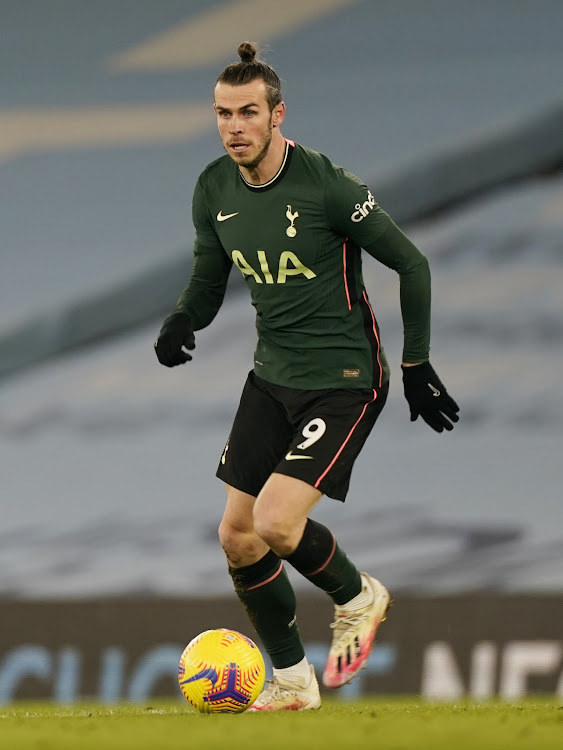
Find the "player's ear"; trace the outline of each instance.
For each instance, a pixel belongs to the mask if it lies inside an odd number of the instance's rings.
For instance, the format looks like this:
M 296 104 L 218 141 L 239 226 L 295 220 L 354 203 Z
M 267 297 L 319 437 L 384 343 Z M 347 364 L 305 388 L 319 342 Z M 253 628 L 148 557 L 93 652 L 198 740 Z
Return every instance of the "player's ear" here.
M 284 119 L 286 110 L 285 103 L 282 101 L 273 108 L 272 115 L 272 127 L 279 127 Z

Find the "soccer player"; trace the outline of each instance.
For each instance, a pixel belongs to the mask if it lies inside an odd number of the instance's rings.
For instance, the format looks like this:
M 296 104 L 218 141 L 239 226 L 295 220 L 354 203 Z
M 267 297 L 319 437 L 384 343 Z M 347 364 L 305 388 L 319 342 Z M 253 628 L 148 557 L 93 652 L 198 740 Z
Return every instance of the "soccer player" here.
M 348 683 L 367 662 L 377 629 L 389 606 L 390 596 L 384 584 L 357 568 L 342 550 L 330 530 L 308 516 L 323 495 L 344 502 L 353 465 L 385 403 L 388 392 L 389 370 L 374 313 L 362 280 L 361 248 L 400 275 L 400 307 L 404 324 L 403 379 L 412 422 L 420 415 L 435 431 L 452 430 L 459 409 L 429 363 L 430 277 L 427 260 L 385 213 L 362 181 L 320 154 L 283 137 L 280 129 L 286 111 L 279 78 L 273 68 L 258 58 L 256 46 L 245 41 L 237 50 L 241 61 L 228 65 L 215 81 L 214 104 L 220 137 L 227 154 L 210 164 L 199 177 L 193 194 L 193 220 L 196 232 L 192 276 L 171 314 L 165 319 L 154 347 L 160 363 L 171 368 L 192 359 L 194 332 L 209 326 L 220 308 L 233 264 L 243 274 L 255 308 L 258 337 L 253 369 L 249 374 L 216 475 L 226 484 L 227 500 L 219 531 L 235 590 L 273 663 L 274 676 L 250 711 L 318 709 L 321 703 L 317 678 L 305 655 L 296 620 L 296 597 L 284 567 L 284 560 L 333 599 L 335 607 L 332 642 L 323 676 L 324 685 L 332 689 Z

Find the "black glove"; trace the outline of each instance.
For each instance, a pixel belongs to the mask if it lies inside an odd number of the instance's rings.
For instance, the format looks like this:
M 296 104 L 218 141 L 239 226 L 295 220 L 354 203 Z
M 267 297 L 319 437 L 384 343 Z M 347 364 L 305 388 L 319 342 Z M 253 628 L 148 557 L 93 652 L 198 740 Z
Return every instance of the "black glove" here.
M 190 319 L 187 313 L 179 312 L 175 312 L 166 318 L 161 328 L 158 338 L 154 344 L 156 355 L 161 364 L 170 367 L 182 364 L 188 361 L 192 360 L 192 356 L 181 348 L 183 347 L 192 351 L 195 347 L 195 341 Z
M 420 414 L 426 423 L 436 431 L 440 433 L 445 429 L 449 431 L 453 430 L 453 424 L 459 421 L 458 415 L 459 407 L 455 401 L 451 398 L 429 362 L 419 364 L 408 367 L 402 367 L 403 375 L 404 392 L 410 408 L 410 421 L 415 421 Z

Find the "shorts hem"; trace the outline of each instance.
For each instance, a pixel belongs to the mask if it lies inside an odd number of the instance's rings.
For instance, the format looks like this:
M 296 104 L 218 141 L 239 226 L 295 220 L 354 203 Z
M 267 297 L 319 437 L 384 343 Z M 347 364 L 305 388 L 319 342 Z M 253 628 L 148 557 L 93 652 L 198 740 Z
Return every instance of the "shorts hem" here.
M 254 488 L 250 490 L 248 485 L 245 486 L 245 482 L 232 477 L 227 478 L 226 476 L 222 476 L 218 470 L 215 476 L 224 483 L 230 486 L 239 491 L 249 495 L 256 498 L 261 490 L 262 488 L 255 492 Z

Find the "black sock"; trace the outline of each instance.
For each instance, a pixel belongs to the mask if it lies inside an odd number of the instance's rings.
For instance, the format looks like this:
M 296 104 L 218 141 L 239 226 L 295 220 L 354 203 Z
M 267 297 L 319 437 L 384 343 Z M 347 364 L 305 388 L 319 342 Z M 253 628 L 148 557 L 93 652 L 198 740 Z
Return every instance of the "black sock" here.
M 362 586 L 360 574 L 356 567 L 339 547 L 334 536 L 330 530 L 318 522 L 308 519 L 305 528 L 303 536 L 295 551 L 285 558 L 293 567 L 315 585 L 328 593 L 336 604 L 341 605 L 345 604 L 361 592 Z
M 251 565 L 239 568 L 228 567 L 236 592 L 243 605 L 275 668 L 280 669 L 292 666 L 302 660 L 305 656 L 296 621 L 296 597 L 282 562 L 271 549 L 263 558 Z

